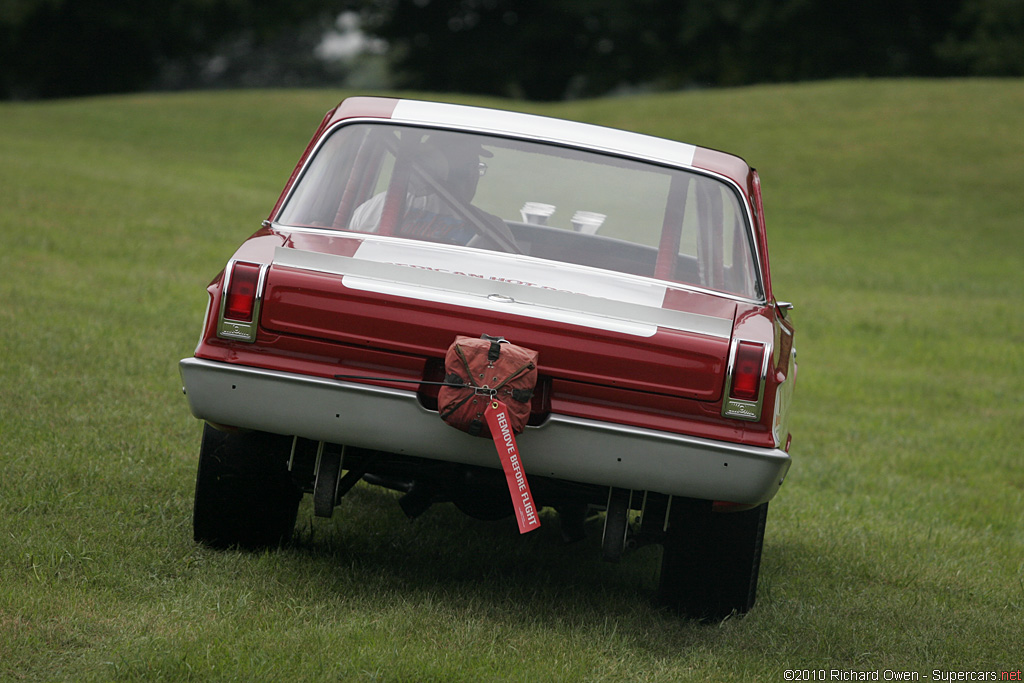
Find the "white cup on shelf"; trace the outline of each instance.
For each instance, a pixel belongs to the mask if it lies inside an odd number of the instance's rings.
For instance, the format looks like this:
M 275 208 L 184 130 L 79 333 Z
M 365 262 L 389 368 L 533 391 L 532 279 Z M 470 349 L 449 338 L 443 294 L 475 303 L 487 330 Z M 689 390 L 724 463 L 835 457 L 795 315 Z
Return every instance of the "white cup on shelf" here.
M 540 225 L 547 225 L 547 221 L 557 208 L 554 205 L 536 202 L 526 202 L 521 209 L 522 220 L 526 223 Z
M 586 211 L 576 211 L 572 218 L 572 224 L 574 231 L 584 234 L 592 235 L 596 233 L 608 216 L 604 214 Z

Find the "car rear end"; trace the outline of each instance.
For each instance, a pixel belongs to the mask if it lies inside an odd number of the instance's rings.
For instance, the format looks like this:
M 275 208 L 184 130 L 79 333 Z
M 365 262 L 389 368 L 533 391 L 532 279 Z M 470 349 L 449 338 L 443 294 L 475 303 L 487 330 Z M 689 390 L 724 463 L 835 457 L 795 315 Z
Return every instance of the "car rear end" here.
M 432 500 L 449 500 L 476 517 L 498 517 L 506 510 L 493 443 L 448 427 L 437 416 L 438 383 L 445 379 L 444 354 L 457 336 L 496 335 L 538 352 L 538 380 L 527 426 L 519 438 L 523 464 L 540 503 L 558 511 L 568 538 L 582 534 L 581 509 L 606 508 L 605 556 L 613 560 L 629 542 L 672 543 L 670 527 L 693 526 L 693 519 L 762 520 L 738 534 L 759 554 L 765 506 L 779 489 L 789 467 L 787 413 L 795 372 L 791 325 L 771 297 L 756 175 L 737 157 L 619 131 L 493 111 L 387 100 L 350 100 L 326 117 L 268 222 L 239 249 L 209 288 L 210 302 L 200 345 L 180 366 L 192 413 L 223 430 L 255 431 L 290 438 L 286 467 L 296 490 L 313 493 L 318 513 L 329 514 L 343 489 L 360 479 L 405 491 L 409 513 L 421 513 Z M 680 610 L 701 611 L 675 592 L 677 553 L 666 552 L 670 577 L 660 591 Z M 753 589 L 716 602 L 744 612 L 753 602 Z

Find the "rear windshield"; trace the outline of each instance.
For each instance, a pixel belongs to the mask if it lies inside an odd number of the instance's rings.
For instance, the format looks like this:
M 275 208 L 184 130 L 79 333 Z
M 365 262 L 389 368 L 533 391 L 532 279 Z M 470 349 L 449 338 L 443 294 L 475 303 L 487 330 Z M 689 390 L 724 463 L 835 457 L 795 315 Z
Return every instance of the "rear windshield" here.
M 747 220 L 734 189 L 720 180 L 689 171 L 562 146 L 475 134 L 372 123 L 343 125 L 328 136 L 306 168 L 276 221 L 280 224 L 367 233 L 513 253 L 661 279 L 761 300 L 762 296 Z

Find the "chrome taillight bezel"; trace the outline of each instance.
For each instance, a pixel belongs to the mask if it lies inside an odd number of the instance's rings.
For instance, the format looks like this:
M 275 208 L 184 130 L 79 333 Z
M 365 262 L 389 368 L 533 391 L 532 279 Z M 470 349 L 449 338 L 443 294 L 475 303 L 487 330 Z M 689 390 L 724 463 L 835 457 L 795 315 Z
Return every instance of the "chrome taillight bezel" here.
M 224 280 L 221 290 L 217 329 L 216 334 L 220 338 L 249 343 L 255 343 L 257 333 L 267 270 L 267 265 L 255 263 L 251 261 L 241 261 L 233 258 L 228 264 L 224 273 Z M 258 266 L 259 270 L 250 321 L 226 318 L 228 294 L 237 263 L 243 263 Z
M 771 344 L 759 341 L 733 338 L 730 347 L 723 391 L 722 416 L 728 418 L 749 421 L 758 421 L 761 417 L 765 393 L 768 370 L 773 351 Z M 757 344 L 762 347 L 762 357 L 756 400 L 745 400 L 731 396 L 737 353 L 741 343 Z

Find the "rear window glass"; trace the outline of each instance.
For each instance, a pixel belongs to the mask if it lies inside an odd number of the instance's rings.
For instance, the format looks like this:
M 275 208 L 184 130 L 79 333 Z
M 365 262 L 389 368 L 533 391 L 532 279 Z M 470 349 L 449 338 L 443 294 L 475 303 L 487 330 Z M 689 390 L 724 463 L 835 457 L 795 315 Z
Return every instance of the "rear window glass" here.
M 280 224 L 366 233 L 507 252 L 667 280 L 754 299 L 762 298 L 747 218 L 732 187 L 714 177 L 630 159 L 532 141 L 387 124 L 351 124 L 335 129 L 317 150 L 276 220 Z

